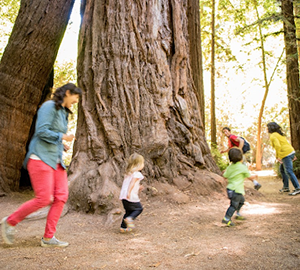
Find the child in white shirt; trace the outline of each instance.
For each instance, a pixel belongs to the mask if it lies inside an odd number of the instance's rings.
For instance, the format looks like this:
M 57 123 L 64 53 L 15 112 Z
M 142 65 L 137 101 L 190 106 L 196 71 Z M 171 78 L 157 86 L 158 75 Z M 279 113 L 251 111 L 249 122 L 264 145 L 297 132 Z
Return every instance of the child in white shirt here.
M 144 177 L 140 171 L 144 168 L 144 157 L 134 152 L 129 158 L 127 167 L 125 173 L 125 175 L 121 190 L 119 199 L 122 200 L 122 203 L 125 210 L 125 213 L 123 217 L 121 225 L 120 232 L 124 233 L 125 232 L 130 232 L 135 226 L 133 222 L 135 218 L 141 214 L 143 210 L 143 208 L 140 202 L 139 195 L 139 191 L 143 189 L 143 186 L 139 183 Z

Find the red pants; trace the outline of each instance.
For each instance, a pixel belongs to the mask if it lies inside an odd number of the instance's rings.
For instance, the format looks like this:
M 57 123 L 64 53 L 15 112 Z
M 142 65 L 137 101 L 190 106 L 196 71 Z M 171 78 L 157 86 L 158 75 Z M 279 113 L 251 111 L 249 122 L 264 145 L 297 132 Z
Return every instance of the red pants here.
M 19 207 L 19 209 L 9 216 L 7 220 L 8 224 L 14 226 L 21 222 L 25 217 L 41 208 L 45 207 L 51 204 L 51 207 L 48 213 L 44 237 L 47 238 L 52 238 L 56 231 L 56 226 L 68 197 L 68 185 L 67 174 L 63 167 L 59 164 L 57 165 L 57 169 L 55 170 L 40 160 L 29 159 L 27 166 L 32 186 L 35 193 L 35 198 L 25 203 Z

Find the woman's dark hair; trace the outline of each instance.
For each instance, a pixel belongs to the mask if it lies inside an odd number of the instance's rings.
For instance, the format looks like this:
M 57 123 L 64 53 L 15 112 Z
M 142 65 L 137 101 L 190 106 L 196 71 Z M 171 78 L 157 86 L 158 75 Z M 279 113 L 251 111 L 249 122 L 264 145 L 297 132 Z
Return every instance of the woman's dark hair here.
M 58 111 L 61 107 L 61 103 L 62 104 L 66 95 L 66 91 L 69 90 L 70 94 L 73 95 L 77 95 L 81 96 L 82 92 L 82 90 L 72 83 L 68 83 L 56 89 L 55 94 L 54 92 L 52 100 L 55 102 L 56 111 L 57 109 Z M 68 109 L 66 108 L 69 113 L 73 113 Z
M 231 148 L 228 153 L 229 158 L 230 162 L 235 163 L 236 163 L 243 160 L 243 156 L 242 152 L 239 148 L 235 147 L 233 148 Z
M 267 124 L 268 132 L 271 133 L 277 132 L 278 133 L 283 136 L 285 136 L 285 135 L 282 130 L 281 126 L 280 126 L 275 122 L 271 122 Z
M 222 131 L 227 130 L 230 132 L 231 131 L 229 127 L 223 127 Z

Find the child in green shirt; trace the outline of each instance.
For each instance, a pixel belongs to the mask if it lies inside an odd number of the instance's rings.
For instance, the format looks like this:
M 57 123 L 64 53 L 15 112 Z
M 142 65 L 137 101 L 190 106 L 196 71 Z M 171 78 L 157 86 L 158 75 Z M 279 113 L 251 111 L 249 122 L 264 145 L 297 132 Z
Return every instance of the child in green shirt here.
M 252 180 L 259 178 L 257 175 L 251 175 L 246 165 L 242 164 L 243 158 L 242 151 L 238 148 L 235 147 L 230 149 L 228 155 L 229 155 L 229 159 L 231 163 L 227 168 L 223 176 L 228 179 L 227 191 L 228 197 L 230 200 L 230 205 L 226 212 L 225 216 L 221 222 L 224 223 L 228 226 L 235 226 L 231 219 L 235 211 L 237 211 L 236 219 L 243 220 L 245 219 L 239 212 L 245 201 L 244 194 L 245 194 L 244 187 L 244 182 L 245 178 Z

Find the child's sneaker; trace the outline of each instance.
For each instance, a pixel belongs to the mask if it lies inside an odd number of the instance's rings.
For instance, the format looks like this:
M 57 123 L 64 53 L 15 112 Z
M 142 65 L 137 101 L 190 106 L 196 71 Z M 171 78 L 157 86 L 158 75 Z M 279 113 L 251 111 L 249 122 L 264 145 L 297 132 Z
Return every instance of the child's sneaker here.
M 120 233 L 125 233 L 132 232 L 132 228 L 122 228 L 121 226 L 120 231 Z
M 279 190 L 281 193 L 287 192 L 290 192 L 290 189 L 285 187 Z
M 294 196 L 298 194 L 300 194 L 300 188 L 298 188 L 293 191 L 294 192 L 289 193 L 289 195 Z
M 259 184 L 257 184 L 253 187 L 257 190 L 259 190 L 261 188 L 261 184 L 257 183 Z
M 135 226 L 133 222 L 133 219 L 130 217 L 128 217 L 124 219 L 125 222 L 127 226 L 127 228 L 133 228 L 131 229 L 135 228 Z
M 231 220 L 226 220 L 224 217 L 222 220 L 222 223 L 226 224 L 228 227 L 232 226 L 236 226 L 235 225 Z
M 235 219 L 240 220 L 245 220 L 247 219 L 243 216 L 241 215 L 237 215 L 236 214 Z

